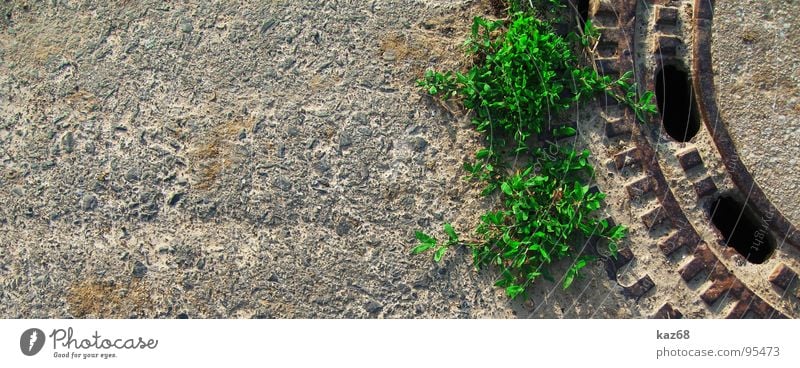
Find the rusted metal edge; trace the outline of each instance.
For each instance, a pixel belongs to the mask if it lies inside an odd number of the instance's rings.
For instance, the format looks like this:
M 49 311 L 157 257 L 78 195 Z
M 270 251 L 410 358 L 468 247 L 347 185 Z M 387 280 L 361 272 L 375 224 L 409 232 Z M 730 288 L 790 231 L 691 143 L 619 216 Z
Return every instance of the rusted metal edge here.
M 642 164 L 648 175 L 656 184 L 656 196 L 667 216 L 675 228 L 682 231 L 689 238 L 684 240 L 689 244 L 695 245 L 701 242 L 701 238 L 696 230 L 686 216 L 676 199 L 671 188 L 668 184 L 665 176 L 661 170 L 655 151 L 649 143 L 645 135 L 646 134 L 639 126 L 634 124 L 632 137 L 634 142 L 641 152 L 642 158 Z M 636 117 L 630 116 L 631 120 Z
M 712 40 L 712 21 L 715 0 L 694 0 L 694 43 L 692 49 L 693 86 L 701 115 L 706 126 L 713 138 L 714 143 L 735 186 L 743 193 L 747 195 L 748 202 L 758 213 L 764 219 L 769 219 L 768 224 L 769 228 L 796 248 L 800 250 L 800 233 L 797 229 L 769 200 L 747 169 L 739 157 L 725 124 L 720 117 L 717 103 L 712 66 L 711 44 Z

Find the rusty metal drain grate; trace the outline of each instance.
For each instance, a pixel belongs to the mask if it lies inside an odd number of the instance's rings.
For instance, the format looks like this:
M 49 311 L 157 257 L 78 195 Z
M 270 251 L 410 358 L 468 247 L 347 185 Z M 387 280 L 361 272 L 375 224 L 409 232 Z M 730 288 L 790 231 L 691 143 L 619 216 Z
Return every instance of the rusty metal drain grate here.
M 611 103 L 606 102 L 601 115 L 605 129 L 605 137 L 589 142 L 598 160 L 606 163 L 609 172 L 598 184 L 603 191 L 610 192 L 623 187 L 615 196 L 621 198 L 610 212 L 612 216 L 631 225 L 634 229 L 623 255 L 609 270 L 625 294 L 650 311 L 653 318 L 709 317 L 714 318 L 773 318 L 800 317 L 800 288 L 794 287 L 800 258 L 800 234 L 769 201 L 740 160 L 717 111 L 710 51 L 713 3 L 705 0 L 590 0 L 587 17 L 597 26 L 601 36 L 596 62 L 598 70 L 613 77 L 632 70 L 641 84 L 656 93 L 660 118 L 638 125 L 632 114 Z

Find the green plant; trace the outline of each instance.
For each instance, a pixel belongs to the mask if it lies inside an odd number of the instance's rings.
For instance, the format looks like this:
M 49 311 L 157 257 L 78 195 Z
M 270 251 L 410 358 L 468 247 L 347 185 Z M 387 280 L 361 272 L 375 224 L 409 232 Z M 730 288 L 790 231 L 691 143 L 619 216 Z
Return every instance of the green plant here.
M 606 89 L 611 79 L 598 76 L 594 69 L 575 67 L 577 61 L 567 40 L 555 34 L 549 23 L 539 20 L 526 12 L 516 12 L 512 16 L 504 33 L 494 33 L 505 25 L 503 21 L 491 21 L 478 17 L 474 19 L 471 36 L 466 44 L 468 51 L 481 61 L 465 73 L 427 71 L 424 78 L 417 83 L 430 93 L 446 99 L 459 96 L 466 108 L 474 111 L 473 122 L 479 132 L 487 132 L 490 150 L 499 132 L 512 137 L 520 149 L 527 147 L 526 140 L 533 135 L 541 133 L 543 127 L 549 119 L 569 108 L 572 103 Z
M 415 231 L 415 235 L 420 244 L 412 250 L 412 254 L 418 254 L 426 251 L 432 249 L 434 250 L 434 255 L 433 257 L 434 261 L 439 262 L 448 248 L 459 243 L 458 236 L 450 223 L 443 224 L 444 232 L 448 235 L 448 239 L 445 243 L 440 243 L 434 238 L 426 234 L 419 231 Z
M 606 93 L 621 103 L 626 105 L 633 110 L 638 121 L 642 123 L 647 123 L 647 117 L 657 113 L 657 107 L 654 101 L 655 94 L 651 91 L 647 91 L 640 95 L 632 71 L 627 71 L 618 79 L 609 84 L 610 79 L 604 79 L 603 81 Z M 573 42 L 581 45 L 588 56 L 594 63 L 594 50 L 600 37 L 600 33 L 590 20 L 586 20 L 580 35 L 572 33 L 568 36 Z
M 628 106 L 633 110 L 638 121 L 645 123 L 647 122 L 647 117 L 657 113 L 657 107 L 654 102 L 654 92 L 648 91 L 639 96 L 637 85 L 633 80 L 633 73 L 628 70 L 620 79 L 615 82 L 615 86 L 621 89 L 621 93 L 615 93 L 612 88 L 609 88 L 609 93 L 620 102 Z
M 450 71 L 442 72 L 428 71 L 418 83 L 427 93 L 444 99 L 457 98 L 473 113 L 472 121 L 477 131 L 484 133 L 487 145 L 475 153 L 475 161 L 463 164 L 468 177 L 485 183 L 484 196 L 500 191 L 503 207 L 482 214 L 474 239 L 461 240 L 450 223 L 443 226 L 448 239 L 442 242 L 424 232 L 415 232 L 419 243 L 412 251 L 413 255 L 432 250 L 434 261 L 440 261 L 448 248 L 462 244 L 471 249 L 475 268 L 497 267 L 500 275 L 496 285 L 504 288 L 509 297 L 516 298 L 540 276 L 553 281 L 549 265 L 566 257 L 574 260 L 560 282 L 567 289 L 592 258 L 571 247 L 577 240 L 593 236 L 605 239 L 610 253 L 616 257 L 618 243 L 628 231 L 623 225 L 612 226 L 592 214 L 601 208 L 605 194 L 598 192 L 590 193 L 588 183 L 594 177 L 588 151 L 553 145 L 542 146 L 534 139 L 575 103 L 604 92 L 632 106 L 642 121 L 651 108 L 652 95 L 647 93 L 637 99 L 636 85 L 630 82 L 632 74 L 626 74 L 617 80 L 598 75 L 595 69 L 581 66 L 573 50 L 579 48 L 588 49 L 599 35 L 589 21 L 579 35 L 572 33 L 565 38 L 555 34 L 550 23 L 539 19 L 530 11 L 518 11 L 520 6 L 512 6 L 513 11 L 507 20 L 474 19 L 471 36 L 465 45 L 476 64 L 466 72 Z M 555 136 L 570 136 L 576 134 L 574 127 L 562 126 L 551 130 Z
M 599 192 L 589 193 L 589 186 L 581 183 L 594 171 L 588 161 L 589 151 L 577 152 L 571 148 L 551 146 L 534 150 L 534 158 L 525 169 L 503 178 L 499 183 L 504 209 L 484 213 L 476 230 L 477 239 L 464 243 L 472 250 L 474 266 L 478 269 L 496 265 L 501 275 L 495 286 L 503 287 L 511 298 L 515 298 L 540 276 L 553 280 L 549 271 L 549 265 L 557 260 L 577 256 L 570 245 L 583 237 L 597 236 L 607 239 L 609 252 L 615 257 L 617 250 L 617 242 L 624 237 L 626 230 L 624 226 L 609 226 L 606 220 L 598 220 L 590 215 L 600 208 L 605 195 Z M 445 230 L 450 240 L 441 243 L 431 236 L 417 231 L 421 244 L 412 250 L 415 254 L 436 248 L 434 260 L 438 262 L 448 247 L 459 244 L 459 238 L 450 225 L 446 223 Z M 563 288 L 568 288 L 581 269 L 594 258 L 582 254 L 577 258 L 564 277 L 562 283 Z

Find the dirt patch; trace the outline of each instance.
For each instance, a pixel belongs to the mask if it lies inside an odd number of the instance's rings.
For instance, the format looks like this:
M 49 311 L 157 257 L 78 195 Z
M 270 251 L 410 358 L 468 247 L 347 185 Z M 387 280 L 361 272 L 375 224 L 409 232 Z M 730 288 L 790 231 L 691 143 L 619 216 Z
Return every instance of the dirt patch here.
M 506 14 L 509 7 L 509 2 L 504 0 L 490 0 L 489 5 L 493 15 L 497 17 L 502 17 Z
M 410 72 L 415 78 L 420 78 L 426 69 L 455 69 L 466 70 L 472 61 L 465 53 L 463 45 L 468 38 L 474 16 L 503 18 L 506 14 L 507 2 L 500 0 L 482 0 L 463 6 L 463 11 L 429 18 L 417 23 L 411 31 L 395 32 L 388 33 L 380 39 L 379 54 L 385 61 L 394 63 L 399 62 L 406 62 L 412 65 Z
M 190 154 L 197 177 L 193 187 L 200 189 L 208 189 L 216 183 L 218 177 L 224 168 L 229 166 L 238 159 L 232 150 L 233 142 L 237 137 L 252 129 L 255 122 L 254 117 L 237 117 L 217 126 L 207 135 L 201 138 L 201 142 L 194 151 Z
M 387 35 L 381 39 L 379 56 L 388 62 L 402 62 L 411 64 L 410 74 L 417 78 L 422 76 L 424 70 L 443 63 L 455 63 L 463 68 L 466 64 L 467 59 L 463 56 L 463 51 L 458 43 L 454 43 L 452 39 L 435 33 L 421 32 L 409 34 L 396 32 Z
M 125 285 L 114 281 L 92 280 L 83 281 L 71 287 L 66 296 L 69 311 L 75 318 L 107 318 L 137 316 L 147 316 L 152 308 L 151 290 L 147 287 L 146 282 L 138 279 L 134 279 Z

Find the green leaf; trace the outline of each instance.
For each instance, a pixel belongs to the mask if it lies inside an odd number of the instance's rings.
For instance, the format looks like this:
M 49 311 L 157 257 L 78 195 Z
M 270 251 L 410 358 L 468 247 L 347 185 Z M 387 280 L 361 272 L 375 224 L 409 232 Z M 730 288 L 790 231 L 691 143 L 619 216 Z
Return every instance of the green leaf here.
M 462 168 L 463 166 L 464 171 L 475 174 L 476 169 L 472 164 L 468 162 L 464 162 Z
M 609 230 L 609 235 L 607 236 L 611 239 L 615 240 L 619 240 L 623 238 L 627 232 L 627 228 L 625 226 L 621 225 L 617 225 L 615 226 Z
M 524 292 L 524 288 L 522 286 L 518 285 L 508 285 L 510 286 L 506 287 L 506 292 L 509 297 L 509 298 L 514 299 L 520 294 Z
M 478 249 L 477 247 L 473 248 L 472 247 L 473 264 L 477 271 L 478 269 L 479 271 L 481 262 L 480 263 L 481 253 Z
M 428 235 L 420 231 L 415 231 L 415 237 L 422 243 L 436 243 L 436 239 L 435 239 Z
M 503 242 L 507 244 L 511 242 L 510 230 L 506 230 L 502 235 L 501 237 L 503 241 Z
M 574 271 L 578 271 L 585 267 L 588 263 L 590 261 L 594 259 L 595 258 L 587 255 L 585 255 L 578 258 L 572 268 L 576 270 Z
M 589 189 L 589 185 L 582 185 L 578 182 L 574 182 L 573 193 L 573 198 L 577 201 L 582 200 Z
M 447 249 L 447 247 L 443 246 L 436 250 L 436 251 L 434 255 L 433 260 L 438 263 L 441 260 Z
M 546 183 L 549 179 L 549 177 L 547 176 L 536 176 L 534 177 L 528 181 L 527 185 L 530 186 L 541 186 Z
M 549 263 L 551 262 L 551 258 L 549 253 L 542 247 L 540 248 L 539 249 L 540 253 L 545 263 Z
M 562 126 L 553 130 L 553 132 L 554 136 L 558 138 L 563 137 L 574 136 L 577 132 L 574 128 L 567 126 Z
M 450 240 L 450 242 L 458 242 L 458 237 L 453 227 L 450 223 L 446 223 L 443 225 L 444 231 L 448 236 Z
M 618 254 L 618 246 L 616 242 L 612 241 L 610 241 L 608 245 L 608 249 L 611 255 L 616 259 Z
M 511 196 L 513 195 L 513 192 L 511 187 L 507 182 L 503 182 L 501 185 L 501 189 L 506 195 Z
M 562 285 L 563 289 L 567 289 L 573 282 L 575 277 L 575 274 L 571 272 L 568 271 L 568 272 L 565 277 Z
M 513 277 L 511 273 L 508 269 L 504 268 L 502 269 L 501 270 L 501 277 L 500 279 L 496 281 L 494 285 L 497 287 L 505 287 L 513 283 Z
M 527 260 L 527 256 L 523 253 L 517 258 L 516 258 L 512 266 L 516 269 L 520 268 Z
M 477 160 L 478 159 L 483 159 L 490 156 L 491 152 L 491 150 L 487 148 L 484 148 L 477 151 L 475 156 Z
M 419 254 L 428 250 L 434 247 L 436 245 L 433 243 L 423 243 L 419 245 L 412 249 L 412 254 Z
M 488 183 L 482 192 L 481 195 L 485 196 L 490 194 L 497 188 L 497 184 L 493 182 L 489 182 L 491 183 Z
M 506 259 L 510 259 L 514 257 L 517 253 L 517 249 L 513 248 L 508 250 L 504 253 L 503 254 L 503 258 Z
M 495 225 L 501 225 L 503 221 L 504 215 L 502 211 L 497 211 L 492 213 L 492 223 Z

